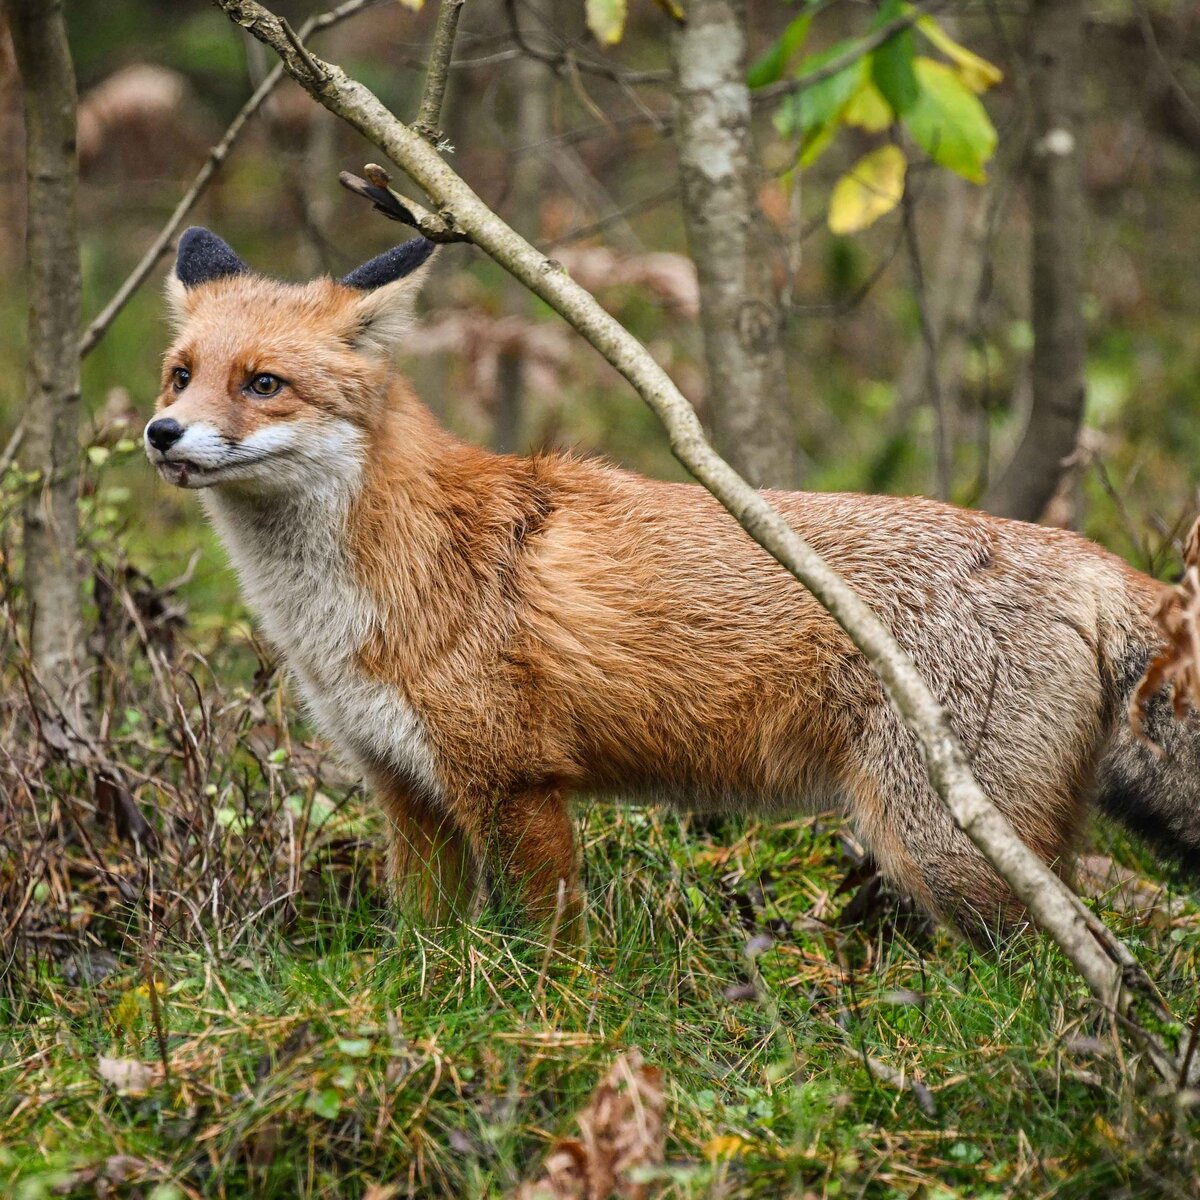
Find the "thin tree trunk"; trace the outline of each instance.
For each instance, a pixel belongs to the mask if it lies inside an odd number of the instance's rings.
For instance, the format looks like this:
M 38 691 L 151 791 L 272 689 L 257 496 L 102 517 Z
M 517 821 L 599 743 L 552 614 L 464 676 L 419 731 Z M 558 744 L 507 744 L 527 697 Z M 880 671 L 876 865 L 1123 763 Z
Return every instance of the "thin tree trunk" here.
M 79 707 L 84 647 L 79 564 L 77 560 L 80 380 L 79 375 L 80 275 L 77 219 L 76 89 L 61 0 L 6 0 L 15 53 L 22 77 L 27 147 L 27 274 L 29 297 L 26 430 L 21 461 L 26 471 L 40 473 L 40 482 L 32 488 L 24 509 L 25 580 L 31 615 L 32 660 L 44 683 L 61 703 L 74 691 L 71 707 Z
M 685 223 L 690 252 L 697 268 L 714 440 L 720 452 L 740 474 L 757 486 L 792 487 L 798 483 L 798 455 L 782 349 L 782 317 L 771 279 L 761 214 L 757 203 L 746 55 L 744 0 L 689 0 L 684 23 L 672 36 L 677 146 Z
M 1038 520 L 1055 491 L 1065 464 L 1076 448 L 1085 402 L 1086 333 L 1083 312 L 1083 228 L 1085 215 L 1080 148 L 1083 72 L 1084 7 L 1082 0 L 1033 0 L 1030 19 L 1029 81 L 1033 120 L 1029 197 L 1032 229 L 1031 309 L 1034 343 L 1031 367 L 1032 406 L 1025 432 L 1011 462 L 984 503 L 989 511 L 1019 519 Z
M 537 244 L 540 208 L 545 191 L 548 163 L 542 144 L 550 134 L 550 112 L 555 76 L 550 66 L 532 57 L 522 57 L 514 68 L 515 112 L 512 126 L 514 149 L 527 148 L 515 158 L 508 205 L 512 227 L 533 243 Z M 493 445 L 499 452 L 512 453 L 522 449 L 525 420 L 526 376 L 524 359 L 518 347 L 501 352 L 497 365 Z M 506 281 L 506 311 L 529 314 L 531 310 L 531 296 L 520 283 L 510 278 Z

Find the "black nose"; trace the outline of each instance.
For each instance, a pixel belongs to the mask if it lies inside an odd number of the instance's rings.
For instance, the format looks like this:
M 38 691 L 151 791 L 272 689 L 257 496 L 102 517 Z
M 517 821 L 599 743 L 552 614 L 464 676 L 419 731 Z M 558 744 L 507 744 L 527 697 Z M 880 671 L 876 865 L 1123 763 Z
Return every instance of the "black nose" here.
M 146 439 L 152 447 L 161 452 L 165 452 L 181 438 L 185 432 L 180 423 L 172 418 L 161 418 L 150 423 L 145 432 Z

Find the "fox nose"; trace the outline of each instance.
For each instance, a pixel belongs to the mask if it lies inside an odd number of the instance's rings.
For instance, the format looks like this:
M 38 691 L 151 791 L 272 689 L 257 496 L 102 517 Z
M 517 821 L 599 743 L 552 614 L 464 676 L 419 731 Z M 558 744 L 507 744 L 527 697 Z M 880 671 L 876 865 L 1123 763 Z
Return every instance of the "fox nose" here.
M 164 453 L 182 437 L 185 431 L 178 421 L 172 418 L 160 418 L 150 423 L 145 430 L 145 438 L 153 448 Z

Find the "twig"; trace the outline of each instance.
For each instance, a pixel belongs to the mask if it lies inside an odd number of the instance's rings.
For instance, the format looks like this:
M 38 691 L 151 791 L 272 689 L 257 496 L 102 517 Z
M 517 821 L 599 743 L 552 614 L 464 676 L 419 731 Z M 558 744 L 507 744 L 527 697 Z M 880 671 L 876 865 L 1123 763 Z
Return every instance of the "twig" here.
M 958 824 L 1079 972 L 1104 1010 L 1125 1023 L 1160 1073 L 1168 1062 L 1173 1084 L 1181 1055 L 1128 1016 L 1134 998 L 1158 1015 L 1164 1011 L 1153 985 L 1131 954 L 1020 838 L 1009 821 L 984 795 L 945 712 L 912 661 L 879 618 L 843 578 L 773 508 L 710 447 L 694 409 L 644 347 L 558 265 L 530 245 L 495 214 L 416 131 L 397 119 L 367 88 L 333 64 L 321 64 L 326 80 L 316 94 L 319 101 L 374 142 L 454 219 L 455 226 L 567 320 L 634 387 L 663 424 L 676 457 L 734 517 L 744 530 L 803 583 L 848 635 L 880 679 L 889 698 L 919 742 L 931 784 Z M 254 0 L 214 0 L 234 21 L 273 48 L 302 83 L 307 78 L 275 15 Z
M 1200 107 L 1179 80 L 1175 71 L 1165 56 L 1154 28 L 1150 12 L 1142 0 L 1134 0 L 1134 8 L 1144 41 L 1165 84 L 1168 91 L 1174 94 L 1178 102 L 1196 122 L 1200 123 Z
M 133 270 L 104 308 L 89 325 L 81 337 L 79 351 L 81 357 L 88 355 L 104 337 L 113 322 L 169 249 L 189 213 L 207 188 L 240 136 L 246 124 L 263 105 L 286 74 L 282 64 L 277 64 L 264 78 L 234 118 L 223 136 L 211 149 L 205 162 L 164 226 Z M 362 10 L 378 5 L 382 0 L 349 0 L 336 8 L 303 22 L 298 37 L 305 37 L 330 27 Z
M 369 164 L 364 168 L 370 178 L 364 179 L 346 171 L 339 173 L 339 183 L 351 192 L 371 201 L 374 209 L 388 218 L 416 229 L 430 241 L 445 243 L 470 241 L 469 236 L 457 229 L 451 221 L 439 214 L 432 213 L 416 202 L 390 188 L 390 175 L 376 164 Z
M 781 80 L 751 92 L 752 103 L 763 103 L 810 88 L 839 74 L 914 24 L 922 17 L 938 10 L 939 4 L 916 4 L 903 16 L 896 18 L 860 39 L 844 52 L 815 70 L 790 80 Z
M 26 419 L 24 415 L 19 421 L 0 455 L 0 478 L 4 475 L 15 460 L 25 435 L 26 427 Z
M 448 80 L 455 38 L 464 0 L 441 0 L 422 95 L 414 128 L 432 144 L 437 145 L 442 136 L 440 125 L 442 107 Z
M 516 8 L 517 0 L 505 0 L 504 5 L 512 41 L 523 54 L 549 66 L 560 76 L 570 70 L 584 71 L 626 86 L 642 84 L 668 85 L 671 80 L 671 72 L 663 70 L 638 71 L 626 69 L 585 56 L 581 56 L 571 47 L 554 53 L 539 49 L 529 43 L 517 17 Z
M 297 34 L 286 19 L 280 18 L 281 28 L 296 54 L 304 64 L 308 72 L 310 81 L 314 86 L 318 86 L 324 81 L 324 72 L 303 44 L 302 35 Z
M 639 199 L 592 222 L 576 226 L 546 243 L 547 248 L 551 249 L 587 239 L 603 232 L 613 225 L 623 223 L 631 217 L 642 214 L 676 198 L 679 191 L 678 183 L 672 183 L 665 188 Z

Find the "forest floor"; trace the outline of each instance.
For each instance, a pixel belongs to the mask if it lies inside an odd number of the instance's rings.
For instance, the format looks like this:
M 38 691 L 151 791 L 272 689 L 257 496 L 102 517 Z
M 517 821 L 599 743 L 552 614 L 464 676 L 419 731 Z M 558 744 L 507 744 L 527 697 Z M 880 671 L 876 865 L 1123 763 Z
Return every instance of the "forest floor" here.
M 836 821 L 731 819 L 714 827 L 666 812 L 595 802 L 579 809 L 589 899 L 584 946 L 572 950 L 488 916 L 469 926 L 426 930 L 396 919 L 382 879 L 382 819 L 293 720 L 282 682 L 225 595 L 208 599 L 196 582 L 156 588 L 105 542 L 92 587 L 95 744 L 73 748 L 51 715 L 34 719 L 15 617 L 0 650 L 0 1195 L 22 1200 L 46 1197 L 504 1197 L 536 1175 L 556 1138 L 577 1136 L 576 1116 L 618 1055 L 635 1047 L 662 1073 L 666 1157 L 641 1171 L 650 1195 L 668 1197 L 1184 1197 L 1198 1194 L 1200 1095 L 1158 1089 L 1054 949 L 1034 935 L 982 953 L 874 894 Z M 1098 910 L 1136 950 L 1175 1012 L 1190 1021 L 1200 999 L 1200 907 L 1136 846 L 1100 827 L 1084 874 Z M 16 614 L 20 597 L 5 575 L 4 601 Z M 194 603 L 185 625 L 180 593 Z

